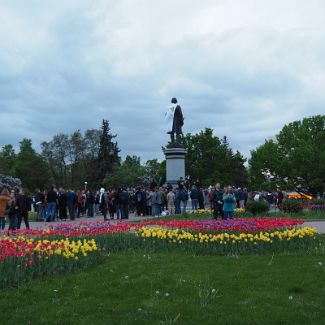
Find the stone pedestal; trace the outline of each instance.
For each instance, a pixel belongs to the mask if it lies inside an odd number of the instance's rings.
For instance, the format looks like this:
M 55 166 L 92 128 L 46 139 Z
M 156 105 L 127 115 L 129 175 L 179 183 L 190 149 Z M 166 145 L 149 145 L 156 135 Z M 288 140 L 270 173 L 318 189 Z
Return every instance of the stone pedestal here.
M 174 146 L 176 147 L 166 147 L 163 151 L 165 155 L 166 159 L 166 183 L 170 183 L 174 186 L 176 186 L 181 176 L 184 180 L 185 178 L 185 158 L 187 151 L 184 147 L 178 147 Z

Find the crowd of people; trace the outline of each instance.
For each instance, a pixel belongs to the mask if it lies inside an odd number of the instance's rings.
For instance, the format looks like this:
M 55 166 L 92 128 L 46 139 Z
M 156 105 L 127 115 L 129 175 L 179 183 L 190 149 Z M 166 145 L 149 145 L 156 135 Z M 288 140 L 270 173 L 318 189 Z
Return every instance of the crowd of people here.
M 128 219 L 131 212 L 136 216 L 156 216 L 185 213 L 190 209 L 194 210 L 211 208 L 215 211 L 214 218 L 233 218 L 234 206 L 243 207 L 248 198 L 246 189 L 228 187 L 224 190 L 220 190 L 220 185 L 216 184 L 215 188 L 203 189 L 197 180 L 191 187 L 188 182 L 181 178 L 176 186 L 168 184 L 164 187 L 159 187 L 155 183 L 147 187 L 143 186 L 131 189 L 124 187 L 117 189 L 113 188 L 108 190 L 101 188 L 96 191 L 86 190 L 77 190 L 51 187 L 47 192 L 37 189 L 35 195 L 30 197 L 26 195 L 22 189 L 17 189 L 10 192 L 5 188 L 0 192 L 0 229 L 5 229 L 6 215 L 10 221 L 9 226 L 10 230 L 20 229 L 22 220 L 24 220 L 26 228 L 30 228 L 28 217 L 31 210 L 35 211 L 37 221 L 53 222 L 57 220 L 74 220 L 85 216 L 91 218 L 102 214 L 104 220 L 121 219 Z M 191 207 L 187 206 L 190 200 Z
M 27 229 L 29 229 L 29 219 L 28 221 L 29 212 L 31 209 L 31 204 L 32 202 L 30 197 L 26 195 L 23 189 L 18 189 L 9 191 L 9 190 L 5 188 L 1 190 L 0 201 L 0 231 L 5 229 L 6 218 L 4 217 L 8 216 L 10 222 L 9 225 L 8 230 L 13 230 L 20 229 L 22 221 L 23 220 Z
M 5 187 L 0 193 L 0 230 L 5 229 L 5 215 L 9 220 L 9 230 L 20 229 L 23 220 L 27 229 L 29 226 L 28 216 L 31 210 L 35 211 L 37 221 L 53 222 L 57 220 L 61 221 L 78 219 L 82 217 L 91 217 L 102 215 L 105 221 L 115 219 L 128 219 L 131 212 L 136 216 L 154 216 L 184 214 L 189 210 L 196 211 L 200 209 L 212 209 L 214 219 L 233 219 L 235 208 L 245 209 L 248 198 L 255 201 L 264 200 L 276 206 L 280 205 L 284 197 L 283 193 L 279 190 L 275 193 L 249 193 L 246 188 L 229 186 L 222 188 L 219 183 L 204 189 L 198 180 L 190 185 L 187 179 L 180 179 L 176 185 L 168 184 L 163 188 L 154 183 L 147 187 L 127 188 L 126 187 L 106 189 L 104 188 L 94 191 L 88 189 L 78 190 L 51 187 L 47 192 L 37 189 L 35 195 L 31 197 L 27 196 L 22 189 L 9 192 Z

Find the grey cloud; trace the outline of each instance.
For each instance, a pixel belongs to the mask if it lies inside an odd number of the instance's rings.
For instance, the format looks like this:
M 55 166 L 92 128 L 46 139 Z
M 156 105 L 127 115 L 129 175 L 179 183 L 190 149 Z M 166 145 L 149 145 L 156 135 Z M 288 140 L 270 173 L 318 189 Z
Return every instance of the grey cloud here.
M 227 135 L 232 146 L 249 156 L 249 151 L 280 130 L 284 123 L 309 115 L 323 113 L 325 99 L 323 70 L 325 63 L 324 55 L 325 25 L 321 20 L 319 12 L 324 12 L 325 6 L 321 1 L 302 1 L 294 2 L 297 9 L 293 15 L 290 11 L 293 2 L 275 1 L 262 7 L 259 1 L 248 0 L 244 5 L 239 1 L 230 4 L 226 1 L 205 1 L 199 4 L 194 0 L 170 1 L 160 3 L 143 0 L 111 2 L 74 0 L 67 2 L 60 1 L 53 3 L 34 1 L 27 2 L 3 1 L 0 8 L 4 14 L 0 24 L 0 44 L 0 62 L 4 68 L 0 72 L 0 117 L 2 124 L 0 146 L 10 142 L 16 145 L 24 137 L 30 137 L 38 148 L 42 140 L 49 140 L 55 133 L 98 127 L 103 117 L 109 119 L 113 133 L 117 133 L 122 155 L 131 154 L 141 155 L 142 161 L 156 157 L 163 158 L 160 148 L 167 142 L 163 114 L 172 96 L 178 97 L 186 116 L 184 132 L 197 132 L 206 127 L 213 127 L 217 136 Z M 310 5 L 310 12 L 302 16 L 304 4 Z M 273 19 L 267 16 L 267 12 L 279 14 Z M 249 11 L 252 7 L 256 8 L 254 17 Z

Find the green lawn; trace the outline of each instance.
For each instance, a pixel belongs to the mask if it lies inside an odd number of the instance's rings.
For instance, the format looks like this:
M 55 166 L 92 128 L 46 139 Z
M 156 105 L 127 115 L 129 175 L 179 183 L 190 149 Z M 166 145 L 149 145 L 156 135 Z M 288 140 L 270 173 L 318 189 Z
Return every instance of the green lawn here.
M 174 324 L 321 324 L 325 318 L 325 255 L 296 254 L 238 256 L 193 256 L 181 253 L 156 253 L 148 255 L 138 251 L 111 254 L 103 264 L 95 266 L 87 272 L 65 276 L 57 276 L 50 280 L 36 280 L 17 289 L 2 290 L 0 295 L 1 315 L 1 324 Z

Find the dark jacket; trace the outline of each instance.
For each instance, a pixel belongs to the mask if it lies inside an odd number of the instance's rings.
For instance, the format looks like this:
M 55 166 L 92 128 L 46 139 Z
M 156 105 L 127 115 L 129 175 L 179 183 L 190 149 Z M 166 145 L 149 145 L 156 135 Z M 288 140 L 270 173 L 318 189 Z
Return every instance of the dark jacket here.
M 192 200 L 199 200 L 200 198 L 200 191 L 196 188 L 194 188 L 191 190 L 190 197 Z
M 28 196 L 20 194 L 18 197 L 17 204 L 19 208 L 19 213 L 24 215 L 29 213 L 28 212 L 31 210 L 31 200 Z
M 212 196 L 212 200 L 214 203 L 218 203 L 218 201 L 222 202 L 223 200 L 223 191 L 219 189 L 220 190 L 214 190 Z
M 50 190 L 47 194 L 47 203 L 49 203 L 56 202 L 57 198 L 57 194 L 54 190 Z
M 61 193 L 60 195 L 59 193 L 58 202 L 58 206 L 61 208 L 66 208 L 67 206 L 67 197 L 66 193 Z

